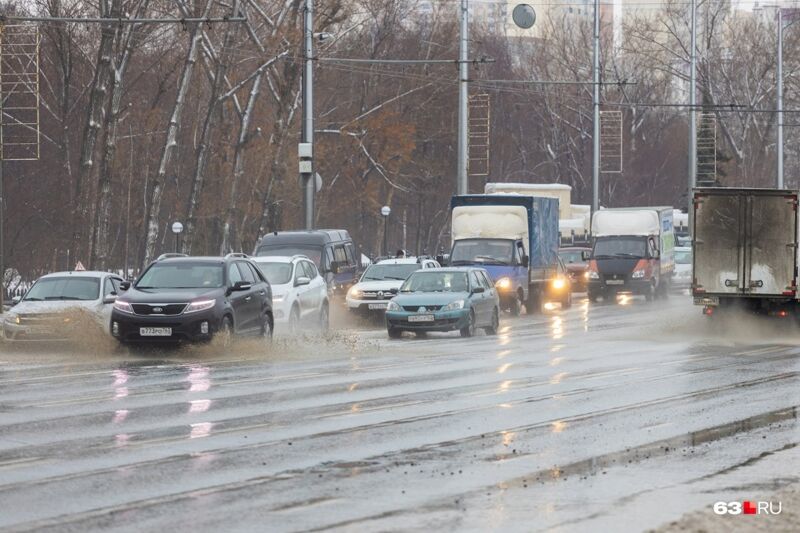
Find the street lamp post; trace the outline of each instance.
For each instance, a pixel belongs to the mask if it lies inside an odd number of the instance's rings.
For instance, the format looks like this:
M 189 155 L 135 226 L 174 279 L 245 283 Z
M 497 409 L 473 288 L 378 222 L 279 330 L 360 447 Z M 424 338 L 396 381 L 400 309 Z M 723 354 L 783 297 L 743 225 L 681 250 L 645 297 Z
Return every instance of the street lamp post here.
M 172 224 L 171 229 L 175 236 L 175 247 L 174 251 L 177 253 L 179 250 L 179 236 L 182 232 L 184 228 L 183 224 L 177 221 Z
M 783 56 L 782 52 L 783 44 L 783 23 L 782 10 L 779 6 L 778 11 L 777 38 L 778 36 L 777 49 L 777 149 L 777 188 L 781 190 L 784 186 L 784 144 L 783 129 L 784 125 L 783 120 Z
M 391 212 L 391 208 L 388 206 L 383 206 L 380 212 L 383 217 L 384 221 L 384 241 L 383 246 L 384 256 L 388 256 L 388 218 Z

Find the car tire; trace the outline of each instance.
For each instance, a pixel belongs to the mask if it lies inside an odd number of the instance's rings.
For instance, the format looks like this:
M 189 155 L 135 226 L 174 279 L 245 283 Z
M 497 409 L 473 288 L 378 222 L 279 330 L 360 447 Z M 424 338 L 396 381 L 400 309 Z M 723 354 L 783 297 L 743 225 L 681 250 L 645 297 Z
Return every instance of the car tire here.
M 528 297 L 526 301 L 526 313 L 529 315 L 537 314 L 541 312 L 541 302 L 540 295 L 534 291 L 530 291 Z
M 460 335 L 463 337 L 470 337 L 474 336 L 475 332 L 475 323 L 476 321 L 474 311 L 471 310 L 470 312 L 468 325 L 460 330 Z
M 299 333 L 300 327 L 300 311 L 298 306 L 294 305 L 290 311 L 289 322 L 288 324 L 291 335 L 295 335 Z
M 319 327 L 321 332 L 325 333 L 329 331 L 330 323 L 329 304 L 326 302 L 324 302 L 320 311 L 319 323 Z
M 227 348 L 231 345 L 234 332 L 233 322 L 230 316 L 225 315 L 222 320 L 220 327 L 216 335 L 219 343 L 222 347 Z
M 267 342 L 271 342 L 273 337 L 274 331 L 274 321 L 271 314 L 266 314 L 264 322 L 262 325 L 260 336 L 266 340 Z
M 518 295 L 513 298 L 509 310 L 511 315 L 515 317 L 519 316 L 521 312 L 521 299 Z
M 399 339 L 402 335 L 402 330 L 395 328 L 391 327 L 387 327 L 387 332 L 390 339 Z
M 591 303 L 597 303 L 598 301 L 599 295 L 594 293 L 589 292 L 588 294 L 588 298 Z
M 571 308 L 572 304 L 572 300 L 571 291 L 567 291 L 567 293 L 561 302 L 562 309 L 567 309 Z
M 485 328 L 485 332 L 489 335 L 497 335 L 499 328 L 499 311 L 497 307 L 493 311 L 492 322 L 491 326 Z

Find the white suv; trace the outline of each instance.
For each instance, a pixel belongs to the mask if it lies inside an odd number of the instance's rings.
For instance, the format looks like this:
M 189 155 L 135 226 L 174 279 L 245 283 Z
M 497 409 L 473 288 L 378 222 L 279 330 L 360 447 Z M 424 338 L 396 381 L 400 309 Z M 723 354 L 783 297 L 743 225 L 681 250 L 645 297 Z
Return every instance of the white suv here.
M 357 284 L 348 291 L 346 301 L 349 311 L 363 316 L 380 315 L 386 310 L 389 300 L 394 297 L 405 280 L 414 272 L 421 269 L 436 268 L 440 266 L 436 260 L 412 257 L 408 258 L 385 259 L 367 267 Z
M 305 255 L 296 255 L 291 257 L 277 256 L 262 256 L 251 258 L 270 283 L 272 290 L 272 303 L 275 324 L 287 324 L 291 333 L 296 333 L 301 325 L 312 323 L 327 331 L 329 323 L 329 306 L 327 284 L 312 261 Z

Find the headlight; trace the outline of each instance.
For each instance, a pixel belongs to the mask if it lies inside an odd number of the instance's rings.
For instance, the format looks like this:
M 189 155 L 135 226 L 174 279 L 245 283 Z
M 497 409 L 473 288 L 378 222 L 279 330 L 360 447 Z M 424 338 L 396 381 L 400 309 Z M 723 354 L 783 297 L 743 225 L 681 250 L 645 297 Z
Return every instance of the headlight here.
M 553 289 L 558 290 L 563 290 L 566 285 L 566 281 L 562 278 L 557 278 L 552 282 Z
M 190 313 L 202 311 L 210 309 L 214 307 L 217 301 L 214 300 L 201 300 L 199 301 L 191 302 L 184 311 L 184 313 Z
M 353 287 L 348 291 L 348 296 L 353 299 L 360 299 L 363 295 L 362 291 L 355 287 Z
M 586 272 L 585 276 L 587 279 L 594 280 L 598 280 L 599 278 L 599 273 L 593 270 L 591 270 Z
M 496 283 L 495 282 L 495 287 L 500 290 L 506 290 L 511 288 L 512 286 L 512 282 L 510 278 L 506 277 L 501 277 L 503 278 L 498 279 Z
M 645 277 L 645 270 L 636 270 L 631 274 L 632 279 L 641 279 Z
M 463 300 L 458 300 L 453 302 L 452 302 L 442 307 L 441 311 L 450 311 L 463 309 L 465 305 L 465 301 Z
M 395 302 L 393 301 L 389 301 L 387 308 L 388 311 L 398 311 L 402 310 L 401 306 Z
M 15 315 L 11 316 L 6 316 L 4 320 L 6 322 L 4 323 L 13 324 L 20 324 L 20 320 L 19 316 Z
M 133 309 L 130 303 L 126 302 L 127 301 L 116 300 L 113 305 L 113 309 L 125 313 L 133 314 Z
M 286 295 L 284 294 L 273 294 L 272 297 L 272 301 L 275 302 L 282 302 L 284 299 Z

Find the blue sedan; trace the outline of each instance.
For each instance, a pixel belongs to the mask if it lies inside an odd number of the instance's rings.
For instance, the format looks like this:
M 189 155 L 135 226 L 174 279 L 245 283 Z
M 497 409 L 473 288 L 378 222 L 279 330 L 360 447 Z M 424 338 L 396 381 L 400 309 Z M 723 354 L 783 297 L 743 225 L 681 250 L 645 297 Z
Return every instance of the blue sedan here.
M 459 331 L 463 337 L 473 336 L 477 329 L 483 329 L 489 334 L 496 334 L 499 326 L 499 296 L 487 272 L 481 268 L 441 268 L 422 270 L 413 273 L 403 284 L 398 295 L 389 302 L 385 317 L 389 338 L 399 338 L 403 331 L 412 331 L 418 334 L 433 332 Z

